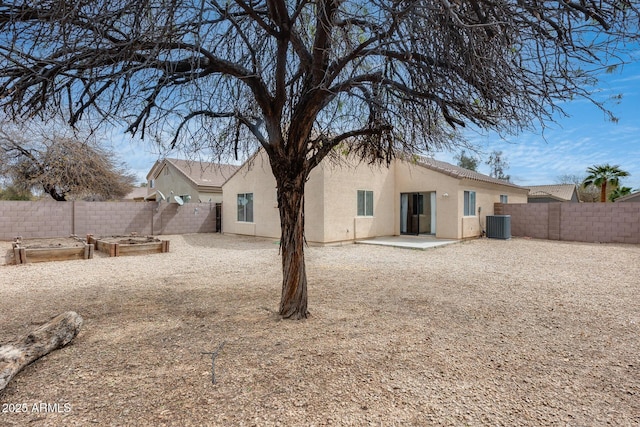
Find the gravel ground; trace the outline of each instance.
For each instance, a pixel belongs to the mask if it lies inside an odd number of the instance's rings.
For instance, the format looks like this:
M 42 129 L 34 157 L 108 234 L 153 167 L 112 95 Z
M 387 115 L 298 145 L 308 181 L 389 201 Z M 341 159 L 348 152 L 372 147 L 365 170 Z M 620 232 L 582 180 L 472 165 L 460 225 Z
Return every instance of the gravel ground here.
M 0 395 L 0 425 L 73 426 L 77 425 L 126 426 L 280 425 L 284 426 L 365 425 L 640 425 L 640 245 L 602 245 L 518 239 L 504 240 L 479 239 L 422 251 L 362 245 L 306 249 L 311 317 L 305 321 L 281 321 L 276 314 L 280 292 L 279 249 L 273 241 L 211 234 L 161 236 L 171 241 L 169 254 L 108 258 L 96 253 L 95 259 L 0 267 L 0 343 L 10 342 L 61 312 L 74 309 L 86 320 L 80 333 L 69 346 L 45 356 L 22 371 Z M 212 384 L 211 353 L 223 344 L 215 361 L 216 384 Z M 0 242 L 3 253 L 11 243 Z

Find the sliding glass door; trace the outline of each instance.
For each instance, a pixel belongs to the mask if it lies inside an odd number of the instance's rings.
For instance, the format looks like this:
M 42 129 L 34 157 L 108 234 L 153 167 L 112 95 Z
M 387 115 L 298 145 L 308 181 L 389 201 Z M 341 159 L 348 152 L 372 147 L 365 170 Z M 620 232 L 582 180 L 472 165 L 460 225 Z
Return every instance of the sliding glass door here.
M 419 192 L 415 193 L 401 193 L 400 207 L 400 218 L 401 222 L 400 229 L 401 234 L 412 234 L 416 235 L 423 234 L 435 234 L 435 192 Z

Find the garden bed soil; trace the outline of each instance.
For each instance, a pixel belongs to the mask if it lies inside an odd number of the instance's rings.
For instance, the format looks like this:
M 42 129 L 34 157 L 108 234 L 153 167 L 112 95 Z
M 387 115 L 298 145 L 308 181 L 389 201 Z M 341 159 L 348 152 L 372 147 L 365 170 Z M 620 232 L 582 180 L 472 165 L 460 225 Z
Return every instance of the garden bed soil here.
M 95 246 L 97 250 L 106 254 L 112 257 L 132 255 L 143 255 L 155 253 L 164 253 L 169 251 L 169 240 L 161 240 L 152 236 L 139 236 L 135 235 L 123 236 L 104 236 L 96 238 L 92 235 L 87 235 L 87 241 Z
M 28 249 L 43 249 L 69 247 L 83 247 L 85 243 L 81 240 L 75 237 L 67 237 L 65 238 L 37 238 L 19 239 L 22 246 Z
M 5 258 L 8 263 L 19 264 L 38 262 L 63 261 L 82 259 L 89 259 L 93 258 L 93 246 L 74 236 L 66 238 L 37 238 L 23 239 L 20 237 L 15 238 L 11 249 L 6 252 Z

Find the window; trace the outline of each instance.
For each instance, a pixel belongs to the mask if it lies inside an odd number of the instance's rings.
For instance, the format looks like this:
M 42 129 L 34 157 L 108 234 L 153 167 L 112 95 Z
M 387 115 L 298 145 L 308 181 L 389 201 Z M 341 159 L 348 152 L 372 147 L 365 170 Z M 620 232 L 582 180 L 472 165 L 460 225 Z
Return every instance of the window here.
M 152 179 L 150 180 L 149 181 L 149 186 L 151 189 L 155 188 L 155 181 L 156 180 Z
M 500 203 L 507 204 L 508 202 L 508 195 L 500 195 Z
M 357 216 L 373 216 L 373 191 L 359 190 L 357 192 Z
M 244 193 L 237 195 L 237 221 L 242 222 L 253 222 L 253 193 Z
M 475 216 L 476 204 L 476 195 L 475 191 L 464 191 L 464 216 Z

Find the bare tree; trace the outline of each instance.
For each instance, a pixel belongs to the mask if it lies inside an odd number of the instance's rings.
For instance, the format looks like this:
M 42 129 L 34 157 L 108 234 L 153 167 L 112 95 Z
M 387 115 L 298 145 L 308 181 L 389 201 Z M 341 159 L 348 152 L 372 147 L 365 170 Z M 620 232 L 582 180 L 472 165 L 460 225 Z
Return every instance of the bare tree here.
M 582 176 L 577 175 L 573 174 L 567 174 L 556 177 L 556 184 L 575 184 L 577 188 L 578 195 L 579 201 L 584 202 L 597 202 L 600 197 L 600 190 L 595 185 L 591 184 L 586 186 L 582 183 L 586 180 L 586 175 Z
M 468 124 L 511 133 L 551 118 L 564 100 L 589 96 L 594 72 L 617 60 L 615 49 L 637 36 L 638 3 L 627 0 L 574 1 L 396 0 L 298 0 L 289 2 L 282 0 L 75 0 L 1 1 L 0 6 L 0 103 L 16 118 L 59 110 L 74 124 L 84 117 L 93 120 L 124 120 L 131 134 L 171 135 L 171 145 L 189 150 L 204 148 L 221 157 L 259 146 L 267 153 L 276 182 L 282 233 L 281 244 L 283 279 L 280 315 L 286 318 L 307 317 L 307 283 L 304 260 L 304 187 L 310 171 L 326 158 L 346 149 L 366 160 L 388 162 L 399 152 L 423 152 L 454 143 L 452 130 Z
M 39 188 L 55 200 L 62 201 L 87 198 L 105 200 L 122 198 L 131 191 L 135 177 L 127 172 L 122 164 L 116 163 L 116 154 L 99 146 L 73 136 L 61 134 L 49 127 L 42 128 L 37 126 L 19 128 L 6 125 L 0 127 L 0 174 L 12 182 L 13 187 L 24 192 Z

